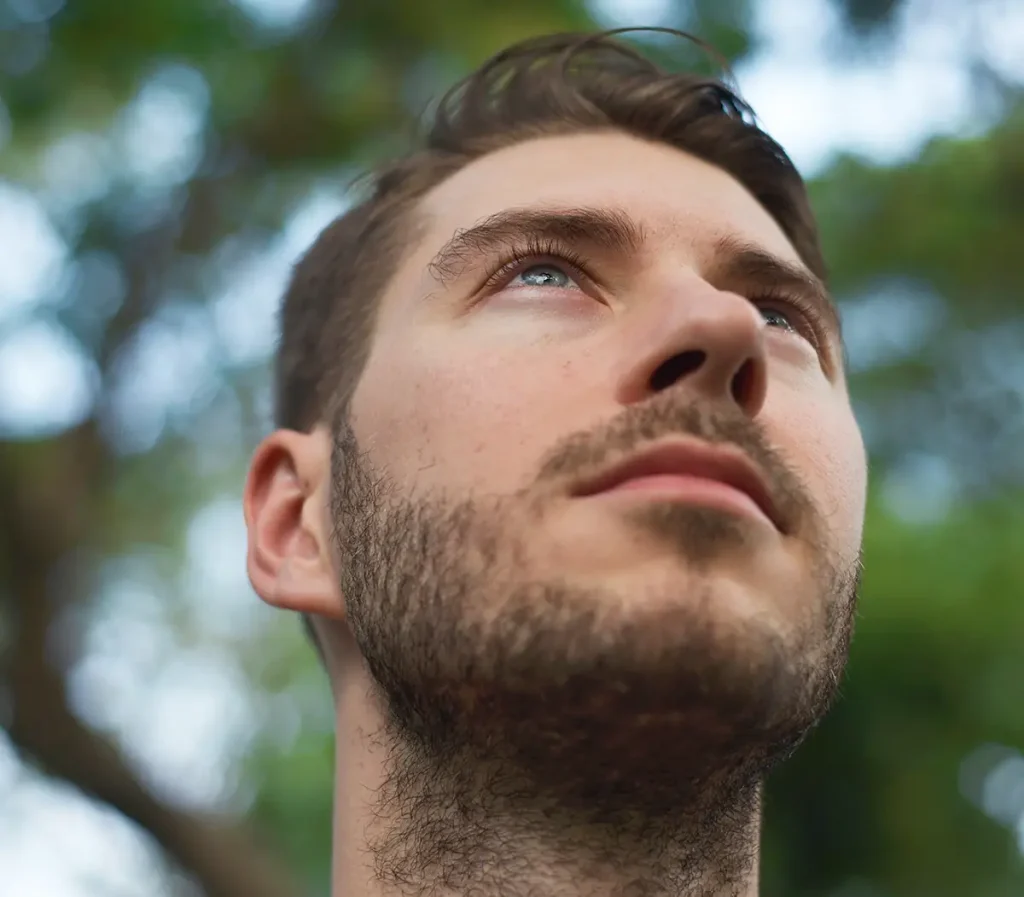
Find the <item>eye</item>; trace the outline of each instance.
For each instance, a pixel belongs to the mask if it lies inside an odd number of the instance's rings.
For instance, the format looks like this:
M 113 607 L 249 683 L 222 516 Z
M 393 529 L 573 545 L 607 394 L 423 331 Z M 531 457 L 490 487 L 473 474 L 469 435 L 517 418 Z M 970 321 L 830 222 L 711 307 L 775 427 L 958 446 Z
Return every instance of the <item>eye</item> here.
M 518 273 L 508 282 L 507 287 L 514 288 L 520 286 L 528 287 L 579 288 L 573 279 L 559 265 L 551 263 L 535 264 Z
M 797 327 L 785 313 L 775 308 L 767 307 L 760 308 L 762 314 L 769 326 L 780 327 L 792 332 L 799 332 Z
M 584 293 L 593 282 L 588 269 L 589 261 L 572 247 L 558 240 L 540 239 L 529 237 L 522 242 L 514 242 L 505 247 L 501 257 L 494 263 L 495 267 L 482 286 L 487 293 L 509 289 L 573 289 Z
M 804 338 L 819 354 L 828 341 L 827 330 L 820 310 L 816 304 L 798 294 L 786 294 L 770 292 L 751 297 L 751 301 L 757 305 L 768 326 Z

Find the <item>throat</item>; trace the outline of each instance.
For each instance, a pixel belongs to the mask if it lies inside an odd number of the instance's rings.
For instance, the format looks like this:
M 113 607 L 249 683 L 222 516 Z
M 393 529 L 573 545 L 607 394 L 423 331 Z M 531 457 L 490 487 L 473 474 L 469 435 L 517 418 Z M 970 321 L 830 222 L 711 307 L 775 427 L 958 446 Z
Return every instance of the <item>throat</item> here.
M 391 764 L 377 798 L 376 814 L 368 842 L 381 894 L 409 897 L 472 895 L 503 897 L 549 894 L 585 897 L 748 897 L 756 896 L 761 787 L 756 777 L 733 774 L 707 778 L 684 795 L 675 787 L 678 803 L 656 800 L 628 781 L 594 780 L 588 785 L 567 769 L 562 785 L 540 780 L 519 765 L 459 752 L 443 759 L 404 747 L 390 751 Z

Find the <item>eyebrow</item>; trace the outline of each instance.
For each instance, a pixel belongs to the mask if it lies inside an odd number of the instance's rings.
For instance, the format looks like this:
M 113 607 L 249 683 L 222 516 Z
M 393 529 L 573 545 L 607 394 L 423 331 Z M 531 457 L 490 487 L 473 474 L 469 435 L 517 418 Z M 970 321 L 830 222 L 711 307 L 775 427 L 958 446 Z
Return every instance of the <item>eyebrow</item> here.
M 459 276 L 474 258 L 526 239 L 540 239 L 586 246 L 594 250 L 620 255 L 632 254 L 639 250 L 644 240 L 643 231 L 630 217 L 617 210 L 593 208 L 572 208 L 563 210 L 519 209 L 513 208 L 496 213 L 470 228 L 460 230 L 437 252 L 427 268 L 431 275 L 443 287 Z
M 475 258 L 524 239 L 547 240 L 585 246 L 593 250 L 623 256 L 637 253 L 644 243 L 645 233 L 642 227 L 623 211 L 604 208 L 572 208 L 561 210 L 522 208 L 512 208 L 493 214 L 472 227 L 459 230 L 436 254 L 428 266 L 429 274 L 443 287 L 458 277 Z M 842 346 L 843 342 L 840 315 L 825 283 L 804 266 L 783 259 L 754 244 L 730 234 L 716 239 L 712 250 L 709 279 L 720 283 L 757 284 L 765 288 L 794 291 L 809 296 L 822 311 Z

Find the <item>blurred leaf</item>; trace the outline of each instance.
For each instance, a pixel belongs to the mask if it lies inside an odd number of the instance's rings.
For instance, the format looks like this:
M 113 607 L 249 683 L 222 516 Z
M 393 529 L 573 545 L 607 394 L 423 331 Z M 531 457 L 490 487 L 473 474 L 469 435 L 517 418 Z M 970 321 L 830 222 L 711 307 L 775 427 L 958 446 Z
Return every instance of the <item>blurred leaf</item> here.
M 32 693 L 39 677 L 15 679 L 15 660 L 27 660 L 26 670 L 49 670 L 47 644 L 61 646 L 60 664 L 71 669 L 89 647 L 83 623 L 71 631 L 58 620 L 104 620 L 117 602 L 69 559 L 148 556 L 159 573 L 171 646 L 199 642 L 205 594 L 187 594 L 188 529 L 199 509 L 221 495 L 236 496 L 251 448 L 267 427 L 267 352 L 231 349 L 242 330 L 261 315 L 259 290 L 287 272 L 268 273 L 258 266 L 316 191 L 342 196 L 348 177 L 376 155 L 401 149 L 410 118 L 456 78 L 513 40 L 542 32 L 584 30 L 592 24 L 584 0 L 522 0 L 515 3 L 403 0 L 314 4 L 309 18 L 275 30 L 227 0 L 69 0 L 50 20 L 27 23 L 0 0 L 0 98 L 12 119 L 0 173 L 36 192 L 75 262 L 107 259 L 106 278 L 69 277 L 52 288 L 52 313 L 93 357 L 100 387 L 92 418 L 61 435 L 0 443 L 0 703 Z M 1024 750 L 1024 571 L 1019 367 L 1024 243 L 1024 102 L 1018 88 L 999 82 L 989 129 L 968 137 L 933 139 L 918 155 L 893 166 L 841 157 L 811 185 L 837 295 L 867 325 L 851 391 L 869 433 L 876 490 L 872 496 L 862 612 L 843 700 L 769 787 L 764 857 L 764 894 L 1009 897 L 1024 892 L 1022 859 L 1005 824 L 996 823 L 960 792 L 961 763 L 985 742 Z M 290 618 L 251 635 L 205 635 L 223 650 L 226 645 L 244 670 L 254 703 L 270 709 L 241 770 L 250 817 L 272 834 L 286 864 L 312 891 L 327 894 L 334 740 L 329 729 L 334 708 L 313 654 Z M 141 146 L 162 151 L 158 107 L 145 132 L 131 135 L 125 116 L 157 75 L 174 65 L 209 94 L 199 117 L 196 162 L 175 181 L 146 180 L 125 148 L 125 129 Z M 940 459 L 964 482 L 981 481 L 999 500 L 955 505 L 948 520 L 921 527 L 899 517 L 886 483 L 922 452 Z M 694 0 L 669 4 L 667 24 L 695 31 L 734 62 L 758 51 L 750 0 Z M 849 44 L 867 50 L 891 35 L 907 0 L 838 0 Z M 173 310 L 204 313 L 202 326 L 180 333 L 168 325 L 146 347 L 155 374 L 125 361 L 145 330 Z M 204 871 L 208 884 L 218 871 L 170 841 L 167 831 L 191 830 L 192 819 L 173 806 L 148 803 L 148 819 L 173 820 L 163 833 L 165 848 Z M 665 64 L 718 72 L 700 50 L 649 35 L 640 39 Z M 916 288 L 934 298 L 935 320 L 901 320 L 887 291 L 894 283 Z M 89 134 L 97 148 L 99 186 L 81 197 L 71 195 L 88 178 L 89 156 L 52 152 L 67 136 Z M 185 390 L 191 344 L 209 333 L 216 368 Z M 234 874 L 273 855 L 246 835 L 236 845 Z M 104 792 L 124 813 L 134 806 L 116 796 L 141 788 L 127 764 L 118 767 L 120 790 Z M 49 755 L 51 769 L 76 781 L 77 747 Z M 64 701 L 62 681 L 46 679 L 62 726 L 75 721 Z M 137 406 L 119 402 L 120 388 L 159 381 Z M 233 286 L 241 295 L 234 318 L 226 315 L 222 294 Z M 927 324 L 924 339 L 884 339 Z M 53 617 L 52 604 L 69 604 L 78 613 Z M 87 726 L 70 730 L 92 749 Z

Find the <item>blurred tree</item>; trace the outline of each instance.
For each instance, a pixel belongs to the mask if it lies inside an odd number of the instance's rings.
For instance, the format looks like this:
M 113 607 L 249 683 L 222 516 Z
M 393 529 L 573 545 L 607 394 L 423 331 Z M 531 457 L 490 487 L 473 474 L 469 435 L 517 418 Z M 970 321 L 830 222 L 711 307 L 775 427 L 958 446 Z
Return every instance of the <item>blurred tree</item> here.
M 112 806 L 146 830 L 210 897 L 281 897 L 325 886 L 329 860 L 331 737 L 329 725 L 307 710 L 292 741 L 268 724 L 259 732 L 243 770 L 255 793 L 247 822 L 236 812 L 201 811 L 167 800 L 149 786 L 116 734 L 82 718 L 68 686 L 83 651 L 84 620 L 104 613 L 103 562 L 160 545 L 173 572 L 183 564 L 185 532 L 197 509 L 219 494 L 237 494 L 247 452 L 266 427 L 266 352 L 235 351 L 212 303 L 248 263 L 274 248 L 284 225 L 316 191 L 334 190 L 367 160 L 399 146 L 410 116 L 466 69 L 517 37 L 593 26 L 594 9 L 577 0 L 316 2 L 276 4 L 251 0 L 68 0 L 0 0 L 0 140 L 10 118 L 0 178 L 24 185 L 43 203 L 69 253 L 67 272 L 30 310 L 0 319 L 0 339 L 33 316 L 61 329 L 88 360 L 93 397 L 78 420 L 44 433 L 12 435 L 0 448 L 0 723 L 24 760 Z M 994 114 L 984 135 L 933 141 L 916 159 L 890 167 L 842 157 L 811 186 L 850 331 L 854 394 L 871 449 L 875 473 L 864 607 L 845 699 L 769 791 L 764 893 L 963 897 L 1020 893 L 1024 869 L 1006 831 L 1013 813 L 994 810 L 983 785 L 1009 754 L 974 755 L 984 742 L 1023 747 L 1024 569 L 1018 559 L 1024 523 L 1011 498 L 1024 482 L 1019 246 L 1024 245 L 1024 113 L 1018 85 L 1006 83 L 979 59 L 977 73 Z M 312 654 L 288 625 L 261 635 L 255 645 L 230 642 L 260 693 L 313 705 L 327 700 Z M 141 364 L 160 364 L 159 346 L 212 332 L 214 364 L 183 402 L 150 421 L 131 392 Z M 692 27 L 737 62 L 757 48 L 747 0 L 701 0 L 669 7 L 665 23 Z M 846 0 L 837 5 L 854 33 L 886 34 L 907 2 Z M 937 520 L 911 524 L 895 513 L 901 489 Z M 166 575 L 172 597 L 188 587 Z

